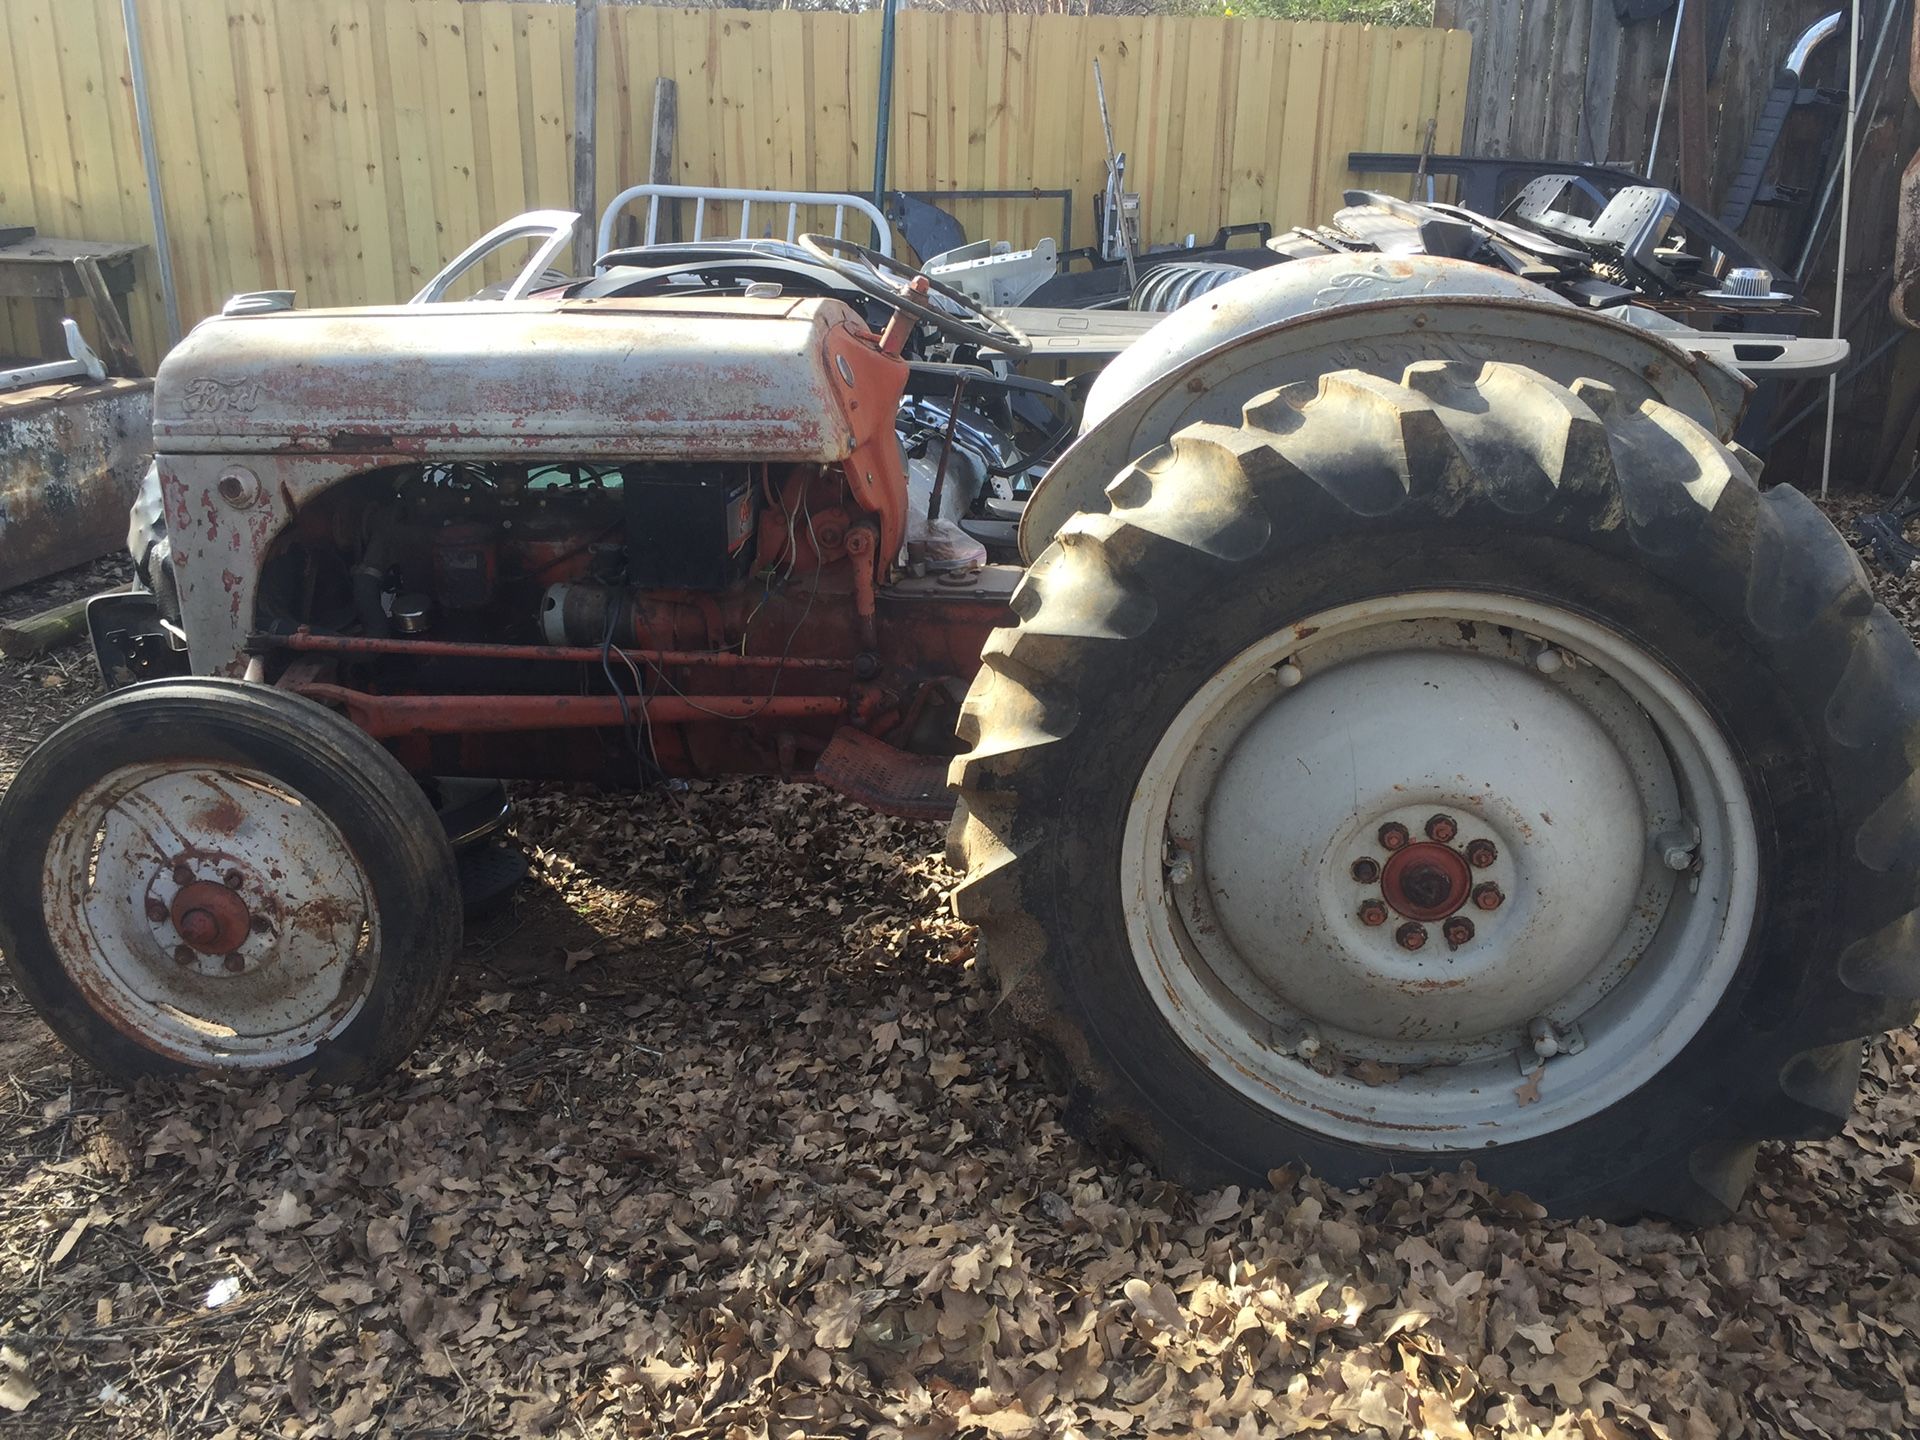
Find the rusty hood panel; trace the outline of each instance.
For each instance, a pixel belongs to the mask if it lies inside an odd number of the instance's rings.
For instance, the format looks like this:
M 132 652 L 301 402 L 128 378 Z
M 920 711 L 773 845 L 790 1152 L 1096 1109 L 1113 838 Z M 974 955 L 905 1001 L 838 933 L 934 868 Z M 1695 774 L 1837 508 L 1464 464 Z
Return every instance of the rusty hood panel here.
M 170 353 L 155 379 L 153 436 L 160 453 L 329 452 L 647 457 L 836 461 L 855 444 L 842 399 L 849 386 L 830 363 L 824 341 L 838 327 L 860 324 L 853 311 L 834 299 L 521 301 L 291 311 L 207 320 Z

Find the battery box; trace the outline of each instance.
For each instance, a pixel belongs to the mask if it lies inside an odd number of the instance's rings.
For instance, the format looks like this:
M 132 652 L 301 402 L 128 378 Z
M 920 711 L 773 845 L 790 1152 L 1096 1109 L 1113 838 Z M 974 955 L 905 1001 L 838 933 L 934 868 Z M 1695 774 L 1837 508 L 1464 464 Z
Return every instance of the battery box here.
M 759 495 L 752 468 L 746 465 L 693 465 L 625 466 L 623 480 L 628 583 L 639 588 L 714 590 L 728 589 L 746 576 L 752 564 Z

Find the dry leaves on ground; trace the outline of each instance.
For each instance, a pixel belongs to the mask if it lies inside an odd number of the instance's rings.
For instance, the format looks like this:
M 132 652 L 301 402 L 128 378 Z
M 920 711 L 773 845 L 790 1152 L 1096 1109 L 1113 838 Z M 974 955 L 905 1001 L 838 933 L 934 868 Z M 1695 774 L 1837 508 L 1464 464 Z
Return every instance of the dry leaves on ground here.
M 876 1436 L 1269 1435 L 1651 1437 L 1909 1435 L 1920 1412 L 1920 1146 L 1913 1133 L 1920 1040 L 1909 1030 L 1875 1042 L 1856 1121 L 1837 1140 L 1766 1150 L 1752 1195 L 1734 1223 L 1707 1230 L 1553 1222 L 1464 1178 L 1394 1179 L 1351 1193 L 1278 1172 L 1269 1190 L 1192 1193 L 1069 1136 L 1059 1096 L 1001 1024 L 972 967 L 972 934 L 948 916 L 938 829 L 875 817 L 810 787 L 735 782 L 628 798 L 529 789 L 519 827 L 536 858 L 535 879 L 502 911 L 472 926 L 461 982 L 427 1048 L 390 1080 L 354 1095 L 289 1083 L 111 1088 L 56 1052 L 10 991 L 0 993 L 0 1031 L 12 1035 L 0 1130 L 0 1434 L 224 1436 Z M 0 780 L 32 737 L 91 692 L 82 652 L 1 670 Z

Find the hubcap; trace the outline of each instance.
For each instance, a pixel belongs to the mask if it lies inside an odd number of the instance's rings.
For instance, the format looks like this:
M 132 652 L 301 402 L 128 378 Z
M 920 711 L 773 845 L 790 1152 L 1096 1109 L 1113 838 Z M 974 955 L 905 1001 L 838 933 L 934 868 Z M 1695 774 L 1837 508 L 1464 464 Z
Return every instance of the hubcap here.
M 1583 618 L 1534 601 L 1437 591 L 1394 597 L 1311 616 L 1229 661 L 1186 706 L 1158 745 L 1136 792 L 1122 874 L 1134 955 L 1169 1025 L 1230 1084 L 1308 1128 L 1374 1145 L 1436 1150 L 1479 1146 L 1546 1132 L 1604 1108 L 1657 1071 L 1699 1027 L 1736 968 L 1752 918 L 1757 840 L 1729 746 L 1692 694 L 1639 647 Z M 1672 836 L 1699 830 L 1698 860 L 1683 873 L 1663 858 Z M 1520 1082 L 1550 1055 L 1557 1057 L 1534 1093 Z
M 292 1062 L 350 1024 L 365 1000 L 378 940 L 370 879 L 336 826 L 309 801 L 259 771 L 142 765 L 118 769 L 88 788 L 67 812 L 48 854 L 43 879 L 48 934 L 68 975 L 106 1019 L 141 1044 L 193 1066 L 253 1068 Z

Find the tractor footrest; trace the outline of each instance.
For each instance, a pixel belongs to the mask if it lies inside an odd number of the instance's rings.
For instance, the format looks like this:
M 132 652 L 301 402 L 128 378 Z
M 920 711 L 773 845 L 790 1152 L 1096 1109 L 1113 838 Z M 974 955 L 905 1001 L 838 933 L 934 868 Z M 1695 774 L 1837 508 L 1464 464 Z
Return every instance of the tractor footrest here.
M 863 731 L 844 726 L 837 730 L 816 764 L 813 779 L 880 812 L 911 819 L 944 820 L 951 817 L 954 803 L 945 786 L 950 757 L 921 755 L 903 751 Z

